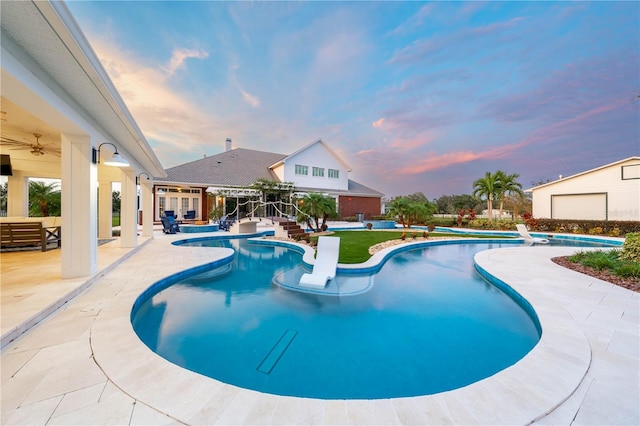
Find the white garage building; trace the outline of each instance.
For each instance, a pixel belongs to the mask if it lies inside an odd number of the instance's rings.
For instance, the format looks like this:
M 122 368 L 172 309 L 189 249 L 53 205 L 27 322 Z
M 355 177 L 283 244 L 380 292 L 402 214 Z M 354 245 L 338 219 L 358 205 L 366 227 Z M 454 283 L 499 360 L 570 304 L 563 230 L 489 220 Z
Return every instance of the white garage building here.
M 526 192 L 532 192 L 533 212 L 534 217 L 539 218 L 585 220 L 640 221 L 640 157 L 632 157 L 551 182 L 526 190 Z

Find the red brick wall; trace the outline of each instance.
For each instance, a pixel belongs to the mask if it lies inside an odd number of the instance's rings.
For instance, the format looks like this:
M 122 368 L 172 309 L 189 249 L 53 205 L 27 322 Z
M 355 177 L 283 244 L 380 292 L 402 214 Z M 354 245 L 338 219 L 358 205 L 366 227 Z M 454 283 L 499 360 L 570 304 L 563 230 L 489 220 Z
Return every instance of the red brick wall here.
M 370 220 L 373 216 L 377 216 L 381 214 L 381 201 L 380 197 L 367 197 L 345 196 L 339 196 L 338 202 L 339 204 L 339 214 L 340 218 L 354 216 L 358 213 L 364 213 L 365 220 Z

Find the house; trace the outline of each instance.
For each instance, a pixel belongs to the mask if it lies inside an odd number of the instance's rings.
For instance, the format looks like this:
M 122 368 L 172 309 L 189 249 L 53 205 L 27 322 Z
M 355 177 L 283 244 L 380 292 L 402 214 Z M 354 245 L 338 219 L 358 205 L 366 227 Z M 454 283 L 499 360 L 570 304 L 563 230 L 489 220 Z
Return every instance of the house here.
M 289 204 L 306 193 L 319 192 L 334 197 L 340 218 L 364 214 L 364 220 L 380 214 L 382 194 L 348 178 L 350 167 L 320 139 L 309 144 L 289 155 L 239 148 L 233 149 L 231 140 L 227 139 L 225 152 L 166 169 L 167 178 L 156 178 L 154 188 L 155 200 L 154 213 L 156 221 L 168 210 L 174 211 L 178 218 L 182 218 L 188 210 L 196 210 L 196 219 L 207 220 L 209 211 L 220 206 L 223 212 L 238 218 L 257 213 L 259 191 L 252 189 L 255 183 L 261 180 L 278 184 L 277 191 L 272 191 L 263 202 L 273 202 L 259 213 L 268 216 L 296 215 Z
M 113 182 L 121 183 L 121 235 L 119 243 L 122 248 L 135 248 L 138 244 L 138 180 L 143 202 L 143 216 L 147 219 L 143 231 L 143 237 L 152 237 L 152 176 L 165 176 L 164 168 L 156 157 L 93 50 L 65 4 L 60 2 L 39 1 L 35 2 L 1 2 L 1 82 L 0 95 L 2 120 L 0 145 L 8 187 L 7 221 L 26 220 L 28 215 L 28 179 L 33 178 L 60 179 L 62 198 L 60 222 L 62 238 L 61 255 L 61 278 L 89 277 L 98 271 L 98 238 L 111 238 L 111 195 Z M 111 167 L 105 164 L 116 153 L 128 161 L 119 163 L 124 167 Z
M 525 190 L 532 193 L 533 211 L 534 217 L 539 218 L 591 220 L 640 221 L 640 157 L 634 156 L 590 170 Z

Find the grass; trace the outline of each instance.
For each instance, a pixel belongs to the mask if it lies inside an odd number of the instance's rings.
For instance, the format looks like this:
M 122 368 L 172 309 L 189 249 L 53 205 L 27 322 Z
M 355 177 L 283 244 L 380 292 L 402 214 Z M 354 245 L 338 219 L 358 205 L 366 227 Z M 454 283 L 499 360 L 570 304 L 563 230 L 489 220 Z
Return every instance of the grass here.
M 367 261 L 371 256 L 367 250 L 372 246 L 385 241 L 400 239 L 403 231 L 336 231 L 332 236 L 341 237 L 338 263 L 348 264 L 361 263 Z M 428 234 L 433 237 L 450 236 L 461 237 L 461 234 L 441 233 L 432 232 Z M 465 235 L 465 237 L 498 238 L 494 236 L 477 235 Z M 422 239 L 423 230 L 415 232 L 419 239 Z M 406 232 L 407 241 L 411 241 L 412 232 Z
M 618 276 L 626 278 L 631 277 L 640 278 L 640 263 L 634 261 L 622 259 L 620 256 L 621 250 L 611 250 L 607 251 L 599 250 L 594 251 L 580 251 L 568 257 L 571 262 L 578 263 L 596 269 L 600 271 L 607 270 Z

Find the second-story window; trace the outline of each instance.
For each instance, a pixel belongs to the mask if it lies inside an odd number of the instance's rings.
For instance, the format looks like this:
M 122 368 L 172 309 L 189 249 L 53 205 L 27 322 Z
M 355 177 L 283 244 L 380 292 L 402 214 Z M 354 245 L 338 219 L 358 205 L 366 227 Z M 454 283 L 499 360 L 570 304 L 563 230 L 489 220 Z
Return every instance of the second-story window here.
M 324 177 L 324 168 L 314 167 L 313 166 L 312 172 L 313 176 L 318 177 Z
M 296 164 L 295 167 L 295 174 L 298 175 L 308 175 L 308 166 L 300 165 Z
M 328 176 L 329 178 L 333 178 L 338 179 L 339 177 L 339 170 L 333 169 L 328 169 Z

